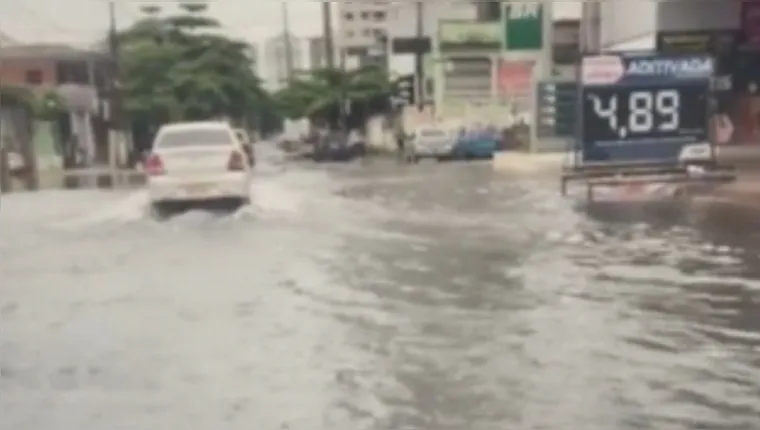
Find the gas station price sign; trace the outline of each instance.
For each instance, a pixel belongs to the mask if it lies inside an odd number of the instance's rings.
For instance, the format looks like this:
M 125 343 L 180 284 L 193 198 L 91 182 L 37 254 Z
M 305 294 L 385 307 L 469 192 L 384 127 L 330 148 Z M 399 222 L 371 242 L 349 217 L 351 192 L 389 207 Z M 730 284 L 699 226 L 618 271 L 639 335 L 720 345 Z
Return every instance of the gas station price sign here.
M 677 163 L 688 153 L 694 154 L 697 147 L 701 150 L 709 143 L 709 98 L 714 66 L 713 58 L 705 55 L 688 55 L 666 56 L 631 54 L 614 54 L 583 57 L 581 71 L 581 128 L 579 138 L 580 151 L 584 163 Z M 712 156 L 710 151 L 702 151 L 703 156 Z

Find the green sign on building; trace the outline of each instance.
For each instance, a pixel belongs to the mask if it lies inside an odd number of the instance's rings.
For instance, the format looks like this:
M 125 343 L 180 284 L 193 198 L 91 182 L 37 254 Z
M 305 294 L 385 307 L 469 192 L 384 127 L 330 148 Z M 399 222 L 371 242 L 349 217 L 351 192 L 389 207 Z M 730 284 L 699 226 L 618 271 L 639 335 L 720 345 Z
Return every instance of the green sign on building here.
M 544 9 L 541 3 L 505 2 L 503 14 L 504 34 L 505 39 L 504 46 L 507 51 L 518 51 L 541 50 L 543 46 L 543 17 Z
M 467 51 L 471 50 L 482 51 L 498 51 L 501 47 L 501 29 L 498 22 L 475 22 L 459 20 L 441 20 L 438 26 L 438 37 L 440 50 L 445 52 L 450 51 Z

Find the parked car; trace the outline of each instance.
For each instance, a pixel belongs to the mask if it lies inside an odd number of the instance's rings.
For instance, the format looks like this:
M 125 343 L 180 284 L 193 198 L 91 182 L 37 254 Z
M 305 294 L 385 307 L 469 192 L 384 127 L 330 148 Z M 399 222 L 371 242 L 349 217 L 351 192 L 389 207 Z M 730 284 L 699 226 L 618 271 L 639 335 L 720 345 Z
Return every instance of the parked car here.
M 450 158 L 456 142 L 454 136 L 444 128 L 432 126 L 418 127 L 409 137 L 408 142 L 408 152 L 412 162 L 416 162 L 424 158 L 434 158 L 438 160 L 442 160 Z
M 488 159 L 492 158 L 494 154 L 502 146 L 502 136 L 494 130 L 478 130 L 474 131 L 461 133 L 457 139 L 452 151 L 452 157 L 459 159 Z
M 329 161 L 350 161 L 356 158 L 366 155 L 366 144 L 358 134 L 349 135 L 339 132 L 333 132 L 331 133 L 326 133 L 317 143 L 314 147 L 312 155 L 313 160 L 318 162 Z
M 251 165 L 247 162 L 244 146 L 231 126 L 226 122 L 209 122 L 169 123 L 161 127 L 154 140 L 152 150 L 146 158 L 143 167 L 147 177 L 147 188 L 151 204 L 156 211 L 163 212 L 169 205 L 178 203 L 224 201 L 240 205 L 250 203 L 250 181 Z

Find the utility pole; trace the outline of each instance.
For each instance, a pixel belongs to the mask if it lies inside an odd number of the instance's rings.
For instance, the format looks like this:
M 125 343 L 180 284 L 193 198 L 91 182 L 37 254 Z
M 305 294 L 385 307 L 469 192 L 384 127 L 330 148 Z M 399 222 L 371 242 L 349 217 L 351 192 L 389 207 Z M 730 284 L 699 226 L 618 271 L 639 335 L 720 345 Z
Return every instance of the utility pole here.
M 11 185 L 11 179 L 8 156 L 8 152 L 5 146 L 4 130 L 2 126 L 2 101 L 0 100 L 0 194 L 9 192 Z M 0 64 L 0 72 L 2 69 L 2 64 Z M 0 86 L 0 99 L 2 92 Z M 0 55 L 0 63 L 2 60 L 1 53 Z M 3 48 L 0 44 L 0 51 Z
M 111 182 L 115 181 L 116 171 L 119 167 L 119 156 L 120 150 L 128 150 L 126 132 L 127 127 L 124 116 L 122 91 L 123 87 L 120 63 L 120 53 L 116 19 L 116 4 L 114 0 L 110 0 L 108 5 L 109 13 L 109 58 L 110 72 L 108 102 L 109 131 L 105 159 L 111 171 Z
M 116 19 L 115 1 L 111 0 L 109 3 L 109 43 L 110 69 L 110 84 L 109 105 L 108 114 L 112 130 L 121 130 L 124 126 L 123 120 L 122 101 L 121 93 L 122 89 L 119 46 L 118 39 Z
M 424 107 L 425 81 L 423 60 L 424 52 L 420 50 L 415 52 L 415 76 L 417 83 L 416 87 L 417 91 L 417 103 L 418 111 L 422 111 Z M 424 38 L 424 5 L 422 1 L 416 1 L 416 36 L 418 40 Z
M 323 36 L 325 48 L 326 64 L 328 68 L 335 68 L 335 51 L 332 25 L 331 2 L 327 1 L 322 1 Z
M 293 62 L 293 50 L 291 37 L 287 2 L 283 0 L 282 5 L 283 33 L 283 38 L 285 57 L 286 74 L 288 83 L 292 82 L 293 76 Z

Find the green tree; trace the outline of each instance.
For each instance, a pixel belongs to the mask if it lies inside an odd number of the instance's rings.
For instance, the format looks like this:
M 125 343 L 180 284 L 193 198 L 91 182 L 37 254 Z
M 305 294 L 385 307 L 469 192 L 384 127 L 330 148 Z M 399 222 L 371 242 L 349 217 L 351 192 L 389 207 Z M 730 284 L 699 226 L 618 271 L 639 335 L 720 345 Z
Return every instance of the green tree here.
M 356 128 L 361 126 L 368 116 L 384 112 L 389 108 L 389 99 L 391 88 L 387 73 L 376 67 L 368 67 L 351 71 L 339 69 L 321 69 L 299 75 L 284 88 L 276 93 L 274 97 L 283 115 L 289 118 L 307 117 L 317 122 L 324 123 L 334 130 L 344 124 L 347 128 Z
M 240 124 L 261 125 L 261 118 L 268 118 L 270 123 L 264 126 L 276 127 L 277 118 L 271 118 L 275 105 L 270 95 L 262 89 L 260 80 L 255 73 L 249 45 L 217 34 L 221 24 L 206 14 L 206 2 L 179 2 L 181 14 L 162 16 L 160 6 L 148 4 L 142 8 L 145 17 L 119 35 L 124 81 L 125 110 L 134 123 L 135 133 L 148 140 L 161 124 L 172 121 L 209 119 L 223 117 Z

